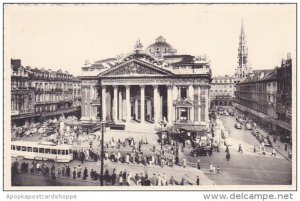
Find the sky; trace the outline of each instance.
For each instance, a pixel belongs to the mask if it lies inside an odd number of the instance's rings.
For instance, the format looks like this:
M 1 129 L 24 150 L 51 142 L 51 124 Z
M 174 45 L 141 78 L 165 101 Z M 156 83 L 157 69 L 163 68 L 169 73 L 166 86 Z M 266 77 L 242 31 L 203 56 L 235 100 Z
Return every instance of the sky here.
M 237 64 L 237 55 L 241 23 L 243 18 L 249 54 L 249 59 L 253 69 L 269 69 L 279 65 L 282 58 L 286 57 L 287 53 L 291 53 L 292 58 L 296 59 L 296 5 L 291 4 L 279 5 L 268 4 L 264 5 L 247 4 L 235 5 L 228 4 L 224 5 L 217 4 L 211 5 L 204 4 L 180 5 L 108 5 L 103 4 L 99 5 L 5 5 L 4 14 L 4 54 L 5 64 L 10 65 L 10 58 L 21 59 L 23 66 L 28 66 L 56 70 L 61 69 L 76 75 L 81 75 L 81 68 L 87 59 L 91 62 L 102 59 L 114 57 L 122 53 L 126 54 L 132 51 L 136 40 L 140 39 L 145 48 L 155 42 L 156 37 L 161 35 L 165 37 L 167 42 L 181 54 L 201 55 L 206 54 L 210 59 L 213 76 L 228 74 L 233 75 Z

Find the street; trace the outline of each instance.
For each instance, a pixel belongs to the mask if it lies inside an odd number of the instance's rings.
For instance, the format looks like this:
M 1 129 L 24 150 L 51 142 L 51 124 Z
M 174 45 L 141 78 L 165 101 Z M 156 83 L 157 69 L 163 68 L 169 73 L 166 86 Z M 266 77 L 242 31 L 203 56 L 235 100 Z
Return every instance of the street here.
M 278 184 L 284 185 L 291 184 L 292 178 L 292 164 L 278 153 L 276 157 L 270 157 L 272 148 L 266 147 L 267 156 L 259 153 L 253 153 L 253 145 L 259 146 L 257 139 L 251 134 L 251 131 L 243 129 L 239 130 L 234 128 L 234 124 L 236 123 L 235 117 L 229 116 L 221 116 L 221 120 L 223 123 L 224 127 L 231 131 L 230 134 L 230 138 L 232 138 L 232 145 L 229 149 L 231 154 L 230 162 L 225 159 L 225 146 L 221 146 L 220 153 L 216 152 L 210 157 L 200 157 L 201 162 L 204 166 L 208 166 L 212 161 L 213 165 L 220 166 L 222 174 L 216 176 L 208 175 L 208 177 L 215 181 L 216 185 L 254 185 L 258 184 L 267 185 Z M 197 163 L 198 157 L 189 156 L 189 152 L 186 150 L 185 155 L 191 163 Z M 244 153 L 239 153 L 238 150 L 239 144 L 242 144 Z
M 138 174 L 143 174 L 147 173 L 150 177 L 154 174 L 166 174 L 167 178 L 173 177 L 177 185 L 183 177 L 186 181 L 186 185 L 195 185 L 196 176 L 200 176 L 201 185 L 210 185 L 212 184 L 221 185 L 290 185 L 292 180 L 291 175 L 292 169 L 291 162 L 287 160 L 278 153 L 276 157 L 271 156 L 272 147 L 266 147 L 266 156 L 258 152 L 253 153 L 253 145 L 258 146 L 259 142 L 251 133 L 251 131 L 243 129 L 239 130 L 234 128 L 235 118 L 231 116 L 221 116 L 221 120 L 225 128 L 230 131 L 230 137 L 232 144 L 229 148 L 231 154 L 231 158 L 228 162 L 225 158 L 225 146 L 221 144 L 220 152 L 213 152 L 212 156 L 200 156 L 198 157 L 190 156 L 191 147 L 187 146 L 183 152 L 179 152 L 180 158 L 186 157 L 187 161 L 187 167 L 177 166 L 170 167 L 166 166 L 163 168 L 157 165 L 152 165 L 154 166 L 132 163 L 111 162 L 110 160 L 105 160 L 105 169 L 108 169 L 110 173 L 115 169 L 117 174 L 121 171 L 130 169 L 132 177 Z M 24 184 L 30 185 L 31 177 L 38 177 L 35 184 L 44 185 L 54 185 L 42 176 L 24 174 L 16 180 L 15 185 Z M 89 173 L 92 169 L 96 171 L 100 169 L 100 162 L 85 162 L 82 164 L 78 160 L 74 160 L 69 163 L 64 164 L 73 167 L 81 167 L 83 170 L 86 166 Z M 94 180 L 83 181 L 79 178 L 75 180 L 63 178 L 58 180 L 56 185 L 99 185 Z M 147 134 L 149 145 L 142 145 L 142 151 L 147 154 L 152 154 L 151 148 L 154 144 L 158 150 L 160 146 L 157 141 L 157 135 L 153 134 Z M 220 168 L 220 174 L 210 174 L 209 169 L 210 163 Z M 126 133 L 108 132 L 106 140 L 112 136 L 116 139 Z M 130 147 L 122 147 L 120 151 L 123 153 L 130 153 Z M 201 170 L 196 169 L 196 165 L 199 158 L 201 161 Z M 135 134 L 131 130 L 130 135 L 137 139 L 139 133 Z M 55 163 L 56 169 L 63 166 L 63 163 Z M 238 152 L 239 143 L 243 148 L 243 153 Z M 46 161 L 49 168 L 53 163 Z M 134 179 L 130 185 L 136 185 Z M 32 160 L 24 160 L 30 164 Z M 119 151 L 113 149 L 109 151 Z

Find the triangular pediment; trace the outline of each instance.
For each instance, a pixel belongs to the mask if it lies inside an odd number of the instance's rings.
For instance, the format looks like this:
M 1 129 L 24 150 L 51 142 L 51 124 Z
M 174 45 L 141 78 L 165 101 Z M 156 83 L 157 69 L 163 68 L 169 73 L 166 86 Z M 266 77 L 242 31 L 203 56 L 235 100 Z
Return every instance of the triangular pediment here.
M 165 76 L 172 75 L 174 74 L 169 71 L 161 68 L 152 64 L 142 61 L 135 59 L 133 59 L 117 65 L 103 72 L 98 75 L 100 77 L 138 77 L 151 76 L 149 77 L 156 76 Z

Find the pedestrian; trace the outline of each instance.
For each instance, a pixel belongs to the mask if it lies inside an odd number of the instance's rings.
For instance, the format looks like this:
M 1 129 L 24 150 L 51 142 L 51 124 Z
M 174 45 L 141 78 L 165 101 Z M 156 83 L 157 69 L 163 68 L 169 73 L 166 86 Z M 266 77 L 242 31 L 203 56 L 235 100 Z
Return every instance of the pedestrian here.
M 125 169 L 122 176 L 123 180 L 123 182 L 126 186 L 127 179 L 126 181 L 127 175 L 126 169 Z
M 227 161 L 231 160 L 230 159 L 230 154 L 231 153 L 227 152 L 226 157 Z
M 276 158 L 276 155 L 275 148 L 273 148 L 271 156 L 275 156 Z
M 238 152 L 239 152 L 243 153 L 242 146 L 240 143 L 239 146 Z
M 180 183 L 180 185 L 185 185 L 185 178 L 183 176 Z
M 172 175 L 169 182 L 170 185 L 175 185 L 175 181 Z
M 61 171 L 60 167 L 58 167 L 58 177 L 61 177 L 62 172 Z
M 122 185 L 123 183 L 123 175 L 122 171 L 120 171 L 119 176 L 119 185 Z
M 213 166 L 211 162 L 209 170 L 211 172 L 213 172 Z
M 287 143 L 285 141 L 285 151 L 287 151 Z
M 73 178 L 75 181 L 76 177 L 76 167 L 74 167 L 73 172 Z
M 225 152 L 229 152 L 229 148 L 227 144 L 226 146 L 226 148 Z
M 183 161 L 183 168 L 187 167 L 186 166 L 186 158 L 184 156 Z
M 86 180 L 87 176 L 88 178 L 87 168 L 85 167 L 83 174 L 83 180 Z
M 62 168 L 62 176 L 65 176 L 66 169 L 65 164 Z
M 288 151 L 288 155 L 291 160 L 292 157 L 292 153 L 290 148 Z
M 112 185 L 115 185 L 116 179 L 117 175 L 116 177 L 115 169 L 114 169 L 111 177 Z
M 200 159 L 198 159 L 197 164 L 197 169 L 200 170 L 201 169 L 200 164 Z
M 200 184 L 200 180 L 199 176 L 197 176 L 196 183 L 197 186 L 201 185 Z

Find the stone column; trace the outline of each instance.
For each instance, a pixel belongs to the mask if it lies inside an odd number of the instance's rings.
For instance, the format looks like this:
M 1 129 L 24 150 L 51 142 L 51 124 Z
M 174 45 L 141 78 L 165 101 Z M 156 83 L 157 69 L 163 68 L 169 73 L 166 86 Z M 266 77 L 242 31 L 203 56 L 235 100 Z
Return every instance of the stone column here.
M 131 118 L 131 111 L 130 96 L 130 85 L 126 85 L 126 122 L 129 122 Z
M 107 114 L 106 113 L 107 110 L 106 105 L 106 86 L 102 86 L 102 121 L 106 121 Z
M 119 113 L 118 111 L 118 119 L 121 120 L 123 119 L 123 110 L 122 112 L 123 107 L 122 102 L 123 104 L 122 95 L 122 90 L 119 86 L 119 89 L 118 96 L 119 94 L 118 99 L 118 105 L 119 103 L 118 107 L 119 105 L 118 109 Z
M 145 119 L 145 87 L 146 86 L 142 85 L 141 84 L 140 89 L 141 105 L 141 112 L 140 123 L 144 123 Z
M 200 92 L 201 88 L 199 84 L 198 89 L 198 121 L 200 124 L 201 120 L 201 90 Z
M 118 86 L 113 86 L 114 93 L 113 98 L 113 120 L 115 121 L 117 120 L 118 112 L 117 114 L 118 110 Z
M 194 122 L 194 106 L 195 108 L 194 99 L 194 87 L 195 86 L 191 85 L 189 87 L 189 97 L 192 103 L 192 106 L 190 112 L 190 120 L 193 124 Z
M 151 112 L 152 114 L 151 109 L 152 109 L 151 104 L 151 100 L 147 100 L 147 102 L 146 100 L 147 104 L 146 108 L 147 106 L 147 111 L 146 116 L 150 117 L 149 118 L 150 121 L 152 118 L 151 114 L 152 116 Z
M 135 120 L 139 119 L 138 118 L 138 99 L 135 99 L 134 105 L 135 103 L 134 114 Z
M 159 100 L 159 120 L 163 120 L 164 118 L 163 113 L 162 115 L 163 111 L 163 97 L 160 93 Z
M 177 98 L 178 100 L 181 99 L 181 87 L 179 86 L 177 86 Z
M 153 102 L 154 106 L 154 123 L 157 124 L 158 124 L 159 118 L 159 98 L 158 89 L 158 85 L 154 85 L 153 87 L 154 91 L 153 95 L 154 103 Z
M 173 100 L 172 102 L 174 102 L 174 99 L 178 99 L 178 90 L 177 86 L 174 85 L 172 90 L 172 94 Z M 172 108 L 173 110 L 172 117 L 172 121 L 175 122 L 176 120 L 176 108 L 174 104 L 173 104 Z
M 94 87 L 92 86 L 90 86 L 90 99 L 93 99 L 94 97 Z
M 210 102 L 209 93 L 209 89 L 207 85 L 205 88 L 205 122 L 208 123 L 209 117 L 209 100 Z
M 167 86 L 167 108 L 168 112 L 167 110 L 168 114 L 168 123 L 171 124 L 173 123 L 173 117 L 172 119 L 173 113 L 173 100 L 172 91 L 173 87 L 171 86 Z

